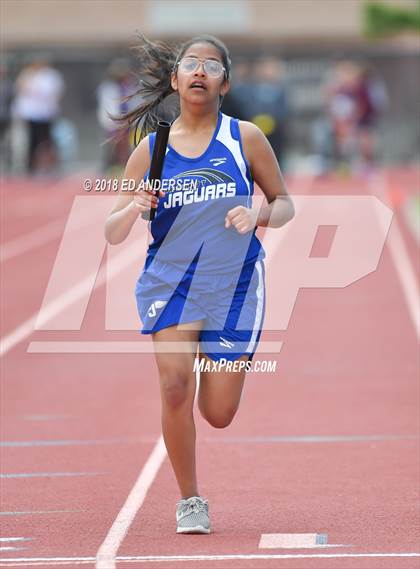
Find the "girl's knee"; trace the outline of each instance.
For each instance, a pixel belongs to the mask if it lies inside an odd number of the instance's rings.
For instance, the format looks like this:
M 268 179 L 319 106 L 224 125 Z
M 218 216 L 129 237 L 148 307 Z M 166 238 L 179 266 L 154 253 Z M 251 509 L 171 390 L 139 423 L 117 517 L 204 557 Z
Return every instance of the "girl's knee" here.
M 162 402 L 170 408 L 174 409 L 179 407 L 187 401 L 189 397 L 189 378 L 187 373 L 180 371 L 172 370 L 167 372 L 162 373 L 160 381 L 161 388 Z
M 225 428 L 230 425 L 236 413 L 236 408 L 214 409 L 215 410 L 203 409 L 201 406 L 200 412 L 204 419 L 212 426 L 216 428 Z

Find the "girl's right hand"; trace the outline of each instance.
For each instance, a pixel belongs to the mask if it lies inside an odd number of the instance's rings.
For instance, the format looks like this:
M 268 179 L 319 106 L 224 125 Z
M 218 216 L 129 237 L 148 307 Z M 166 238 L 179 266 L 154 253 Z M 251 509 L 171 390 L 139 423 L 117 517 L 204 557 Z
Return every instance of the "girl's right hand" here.
M 155 196 L 152 190 L 147 187 L 135 191 L 133 198 L 134 207 L 138 208 L 138 211 L 142 213 L 149 212 L 152 207 L 157 209 L 159 198 L 165 197 L 165 192 L 159 189 L 158 196 Z

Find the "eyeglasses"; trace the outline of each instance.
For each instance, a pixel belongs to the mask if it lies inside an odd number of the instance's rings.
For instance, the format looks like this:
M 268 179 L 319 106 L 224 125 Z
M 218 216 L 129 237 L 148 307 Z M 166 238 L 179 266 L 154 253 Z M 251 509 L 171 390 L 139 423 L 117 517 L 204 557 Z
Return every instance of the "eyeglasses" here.
M 219 77 L 223 72 L 226 73 L 226 70 L 222 63 L 216 60 L 208 59 L 199 59 L 195 57 L 184 57 L 176 64 L 182 72 L 189 74 L 194 73 L 199 67 L 200 63 L 203 63 L 203 67 L 204 71 L 208 76 L 213 77 Z

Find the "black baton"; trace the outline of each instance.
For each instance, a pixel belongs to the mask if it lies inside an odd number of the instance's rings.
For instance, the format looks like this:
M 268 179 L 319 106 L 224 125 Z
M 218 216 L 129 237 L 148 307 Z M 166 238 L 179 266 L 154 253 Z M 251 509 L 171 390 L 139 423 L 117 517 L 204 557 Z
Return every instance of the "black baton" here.
M 159 190 L 154 190 L 155 181 L 161 179 L 163 167 L 171 124 L 166 121 L 159 121 L 157 127 L 154 148 L 152 156 L 148 179 L 151 183 L 153 196 L 159 195 Z M 153 220 L 156 212 L 156 208 L 151 207 L 149 212 L 144 212 L 142 215 L 142 219 Z

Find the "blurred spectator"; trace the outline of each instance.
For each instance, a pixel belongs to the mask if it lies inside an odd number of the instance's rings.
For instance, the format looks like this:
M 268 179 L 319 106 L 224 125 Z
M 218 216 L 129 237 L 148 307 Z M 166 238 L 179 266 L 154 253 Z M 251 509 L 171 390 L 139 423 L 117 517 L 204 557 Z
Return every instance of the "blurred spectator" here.
M 286 89 L 282 77 L 282 66 L 279 60 L 270 56 L 265 56 L 258 60 L 253 67 L 247 59 L 238 59 L 233 65 L 231 87 L 224 99 L 222 107 L 222 111 L 241 120 L 245 120 L 253 122 L 260 127 L 268 139 L 281 165 L 284 158 L 286 135 L 286 120 L 288 116 Z
M 6 63 L 0 59 L 0 149 L 2 157 L 6 163 L 9 159 L 9 149 L 7 139 L 7 133 L 10 123 L 10 109 L 13 96 L 13 83 L 9 75 Z
M 65 165 L 69 169 L 74 169 L 74 163 L 79 156 L 80 143 L 77 129 L 73 121 L 63 117 L 59 118 L 61 119 L 56 120 L 52 128 L 52 138 L 56 147 L 61 164 Z
M 65 87 L 61 73 L 52 67 L 46 57 L 38 57 L 25 66 L 16 79 L 15 87 L 16 95 L 12 105 L 12 115 L 14 119 L 23 121 L 26 128 L 28 145 L 27 152 L 27 169 L 30 174 L 38 171 L 49 171 L 57 165 L 57 154 L 51 131 L 54 122 L 60 114 L 60 106 Z
M 336 160 L 343 165 L 352 167 L 361 171 L 372 168 L 374 157 L 374 128 L 381 112 L 385 109 L 387 102 L 387 96 L 384 84 L 379 78 L 374 76 L 371 69 L 367 66 L 363 67 L 350 61 L 341 61 L 335 68 L 333 78 L 327 89 L 327 106 L 332 128 Z
M 96 91 L 97 99 L 97 118 L 107 138 L 106 143 L 103 160 L 103 167 L 104 171 L 115 168 L 122 168 L 126 163 L 130 153 L 130 135 L 129 131 L 121 131 L 117 122 L 110 117 L 117 117 L 129 110 L 129 105 L 133 106 L 133 101 L 127 102 L 123 99 L 134 92 L 136 85 L 128 62 L 124 59 L 117 59 L 112 61 L 108 69 L 106 78 L 101 82 Z
M 251 121 L 258 125 L 267 137 L 276 155 L 280 165 L 284 168 L 284 163 L 286 140 L 287 121 L 289 113 L 288 107 L 286 87 L 283 78 L 283 69 L 282 62 L 275 58 L 270 56 L 265 56 L 255 62 L 254 67 L 253 81 L 254 83 L 249 101 L 249 105 L 252 110 Z
M 230 116 L 243 120 L 250 121 L 253 113 L 252 104 L 252 91 L 253 85 L 251 75 L 251 67 L 249 62 L 245 59 L 239 59 L 233 62 L 232 71 L 231 86 L 229 92 L 225 95 L 221 111 Z
M 334 152 L 336 161 L 341 162 L 349 163 L 355 153 L 356 135 L 356 129 L 358 113 L 358 107 L 359 69 L 353 62 L 347 61 L 342 61 L 337 64 L 333 71 L 332 79 L 327 87 L 327 108 L 329 117 L 331 122 L 334 141 Z
M 363 170 L 369 170 L 373 165 L 375 154 L 375 128 L 381 113 L 385 110 L 388 100 L 385 84 L 379 77 L 374 75 L 372 68 L 368 65 L 364 65 L 360 69 L 358 80 L 357 93 L 356 141 L 358 154 L 356 167 Z

